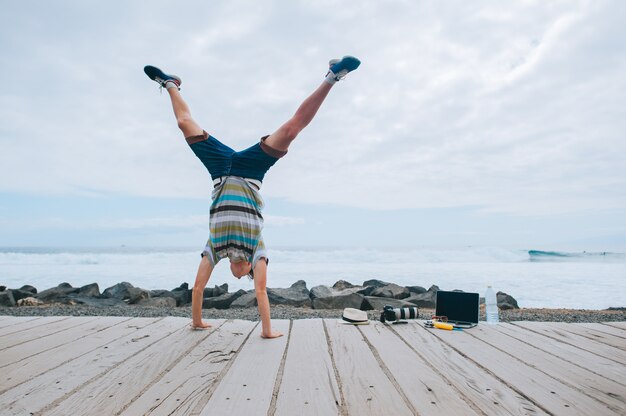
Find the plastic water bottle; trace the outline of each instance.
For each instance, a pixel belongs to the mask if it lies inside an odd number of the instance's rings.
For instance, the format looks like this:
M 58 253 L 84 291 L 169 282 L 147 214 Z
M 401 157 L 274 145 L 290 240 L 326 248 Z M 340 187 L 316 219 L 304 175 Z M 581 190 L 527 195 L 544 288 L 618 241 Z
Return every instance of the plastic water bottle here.
M 485 294 L 486 314 L 486 320 L 487 324 L 498 324 L 499 320 L 497 300 L 496 294 L 490 285 L 488 287 Z

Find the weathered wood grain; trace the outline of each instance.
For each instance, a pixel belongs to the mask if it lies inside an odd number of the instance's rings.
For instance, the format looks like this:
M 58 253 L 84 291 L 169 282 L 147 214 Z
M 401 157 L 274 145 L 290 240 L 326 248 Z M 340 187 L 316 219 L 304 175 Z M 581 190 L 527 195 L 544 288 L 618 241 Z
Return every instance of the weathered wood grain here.
M 452 415 L 457 414 L 470 415 L 481 414 L 476 412 L 468 405 L 464 396 L 456 389 L 445 381 L 441 377 L 427 362 L 405 343 L 403 339 L 380 322 L 375 322 L 369 325 L 358 327 L 375 351 L 378 359 L 382 361 L 394 378 L 399 390 L 403 390 L 404 394 L 419 414 L 447 414 Z
M 493 328 L 509 336 L 522 343 L 527 343 L 537 348 L 561 358 L 569 363 L 573 366 L 584 368 L 591 371 L 599 377 L 605 377 L 626 387 L 626 366 L 607 359 L 596 354 L 579 348 L 574 346 L 534 332 L 515 325 L 501 323 Z
M 606 333 L 619 338 L 624 339 L 624 342 L 626 342 L 626 330 L 614 327 L 600 323 L 577 323 L 575 325 L 591 329 L 598 331 L 602 333 Z
M 398 392 L 381 367 L 358 329 L 354 326 L 346 324 L 339 320 L 324 320 L 330 340 L 333 358 L 339 374 L 340 384 L 345 401 L 344 410 L 351 415 L 378 415 L 388 414 L 396 416 L 405 415 L 413 415 L 415 411 L 410 403 L 405 402 L 405 398 Z
M 604 322 L 601 324 L 605 325 L 621 329 L 626 330 L 626 322 Z
M 0 394 L 24 382 L 32 379 L 72 360 L 79 358 L 83 355 L 99 347 L 115 341 L 115 340 L 128 334 L 132 334 L 142 327 L 154 322 L 159 319 L 151 318 L 120 318 L 118 317 L 113 319 L 119 323 L 101 331 L 97 332 L 74 343 L 68 349 L 67 345 L 61 345 L 46 351 L 46 353 L 36 355 L 28 359 L 14 363 L 3 368 L 0 378 Z
M 553 326 L 552 323 L 530 322 L 519 321 L 521 322 L 513 322 L 513 324 L 530 330 L 588 351 L 618 363 L 626 365 L 626 353 L 619 349 L 601 342 L 589 338 L 558 327 Z
M 553 323 L 549 323 L 550 326 L 579 335 L 583 336 L 592 340 L 606 344 L 624 351 L 626 351 L 626 338 L 608 333 L 604 331 L 600 331 L 595 328 L 576 323 L 575 324 Z
M 626 415 L 626 353 L 621 343 L 626 340 L 626 323 L 576 324 L 525 322 L 478 327 L 460 332 L 424 328 L 420 322 L 386 326 L 374 321 L 368 326 L 355 327 L 336 320 L 272 321 L 276 329 L 289 334 L 276 340 L 260 339 L 260 325 L 252 321 L 218 321 L 212 331 L 191 331 L 188 318 L 60 317 L 32 318 L 0 317 L 0 387 L 0 412 L 1 416 L 90 414 L 123 415 L 297 415 L 402 415 L 406 414 L 437 415 L 463 414 L 502 415 L 585 414 Z
M 43 318 L 41 317 L 25 316 L 21 317 L 5 316 L 0 316 L 0 334 L 4 335 L 6 332 L 4 331 L 11 331 L 14 329 L 10 327 L 28 322 L 31 324 L 24 327 L 29 328 L 36 325 L 34 321 L 35 321 Z
M 22 321 L 14 325 L 8 327 L 1 331 L 3 339 L 9 340 L 13 337 L 9 337 L 9 335 L 13 336 L 26 334 L 35 338 L 38 332 L 52 324 L 69 319 L 71 317 L 55 316 L 53 317 L 42 317 L 36 321 Z M 90 317 L 94 319 L 96 317 Z
M 11 336 L 2 337 L 0 340 L 0 353 L 5 349 L 37 339 L 42 339 L 49 336 L 62 333 L 73 327 L 85 324 L 85 323 L 95 321 L 99 317 L 86 317 L 78 321 L 74 321 L 71 325 L 64 321 L 69 318 L 57 317 L 57 319 L 50 320 L 44 325 L 37 326 L 36 328 L 27 329 L 12 333 Z
M 614 411 L 626 411 L 626 388 L 622 385 L 588 370 L 574 365 L 554 354 L 549 353 L 527 343 L 522 342 L 490 327 L 480 325 L 466 333 L 511 356 L 511 360 L 517 360 L 530 367 L 534 368 L 551 377 L 561 383 L 568 386 L 582 394 L 601 402 Z
M 256 327 L 243 347 L 226 375 L 222 378 L 205 406 L 201 409 L 196 408 L 191 414 L 195 414 L 199 409 L 201 415 L 233 415 L 237 414 L 250 415 L 267 414 L 271 402 L 274 385 L 287 343 L 290 322 L 286 320 L 272 320 L 272 326 L 274 330 L 285 333 L 283 337 L 272 339 L 264 339 L 260 337 L 261 331 L 261 324 Z
M 341 400 L 322 320 L 318 319 L 294 320 L 293 323 L 281 384 L 276 403 L 275 414 L 288 416 L 296 414 L 300 416 L 313 415 L 339 415 L 339 405 Z
M 7 410 L 0 413 L 4 415 L 20 415 L 36 413 L 69 395 L 80 391 L 91 383 L 98 383 L 102 375 L 114 368 L 121 365 L 130 357 L 139 353 L 159 340 L 180 329 L 183 324 L 179 318 L 133 318 L 135 329 L 128 335 L 101 346 L 92 351 L 55 368 L 9 390 L 0 396 L 0 403 L 6 404 Z M 111 380 L 111 385 L 117 385 L 125 380 Z M 84 402 L 90 403 L 88 397 L 83 395 Z M 71 348 L 65 347 L 69 353 L 73 352 Z M 87 338 L 80 342 L 88 342 Z M 94 406 L 91 410 L 97 410 Z
M 462 354 L 440 341 L 433 333 L 444 331 L 436 329 L 427 329 L 417 322 L 404 325 L 394 325 L 390 328 L 406 341 L 418 355 L 431 365 L 444 381 L 448 383 L 458 391 L 459 396 L 464 398 L 472 408 L 487 415 L 545 415 L 546 413 L 539 405 L 503 383 L 494 376 L 488 367 L 479 366 Z M 454 330 L 454 335 L 472 339 L 465 333 L 471 330 L 460 332 Z
M 571 387 L 556 380 L 533 366 L 528 365 L 511 355 L 484 342 L 478 342 L 477 338 L 468 335 L 464 336 L 455 331 L 446 331 L 438 330 L 431 333 L 443 342 L 463 353 L 466 357 L 482 367 L 487 368 L 505 384 L 515 389 L 551 413 L 562 414 L 572 411 L 582 414 L 596 415 L 616 413 L 614 409 L 588 396 L 581 394 L 580 390 Z M 472 331 L 478 327 L 464 332 Z
M 177 415 L 184 416 L 189 415 L 194 408 L 200 404 L 209 393 L 216 380 L 227 365 L 232 362 L 237 352 L 257 323 L 249 321 L 238 320 L 226 322 L 217 328 L 210 335 L 184 356 L 180 362 L 149 388 L 140 394 L 121 414 L 130 416 L 147 415 L 155 416 L 164 415 Z
M 68 328 L 50 335 L 44 338 L 36 338 L 27 343 L 7 348 L 2 351 L 2 368 L 7 366 L 35 356 L 62 345 L 71 345 L 78 340 L 117 324 L 121 321 L 130 319 L 126 317 L 103 318 L 99 317 L 94 319 L 92 318 L 74 317 L 73 319 L 62 321 L 67 323 Z
M 178 329 L 159 339 L 151 345 L 124 360 L 123 365 L 116 366 L 99 376 L 97 380 L 84 386 L 79 390 L 54 403 L 54 407 L 45 410 L 46 415 L 88 414 L 94 409 L 98 409 L 99 414 L 113 415 L 124 409 L 132 400 L 160 378 L 183 357 L 209 335 L 211 331 L 197 331 L 191 330 L 188 318 L 174 318 Z

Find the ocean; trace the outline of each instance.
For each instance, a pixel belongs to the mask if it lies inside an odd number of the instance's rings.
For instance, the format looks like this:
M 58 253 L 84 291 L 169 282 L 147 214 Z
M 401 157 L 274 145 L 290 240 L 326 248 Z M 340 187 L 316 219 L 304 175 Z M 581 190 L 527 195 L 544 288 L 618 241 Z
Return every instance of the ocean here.
M 418 285 L 427 288 L 434 284 L 443 290 L 461 290 L 483 294 L 488 285 L 513 296 L 521 307 L 596 309 L 626 306 L 626 254 L 619 252 L 584 252 L 546 251 L 488 247 L 431 248 L 273 248 L 270 252 L 270 263 L 268 271 L 268 287 L 288 287 L 297 280 L 306 280 L 308 288 L 318 285 L 331 285 L 341 279 L 358 285 L 369 279 L 378 279 L 403 285 Z M 198 249 L 180 248 L 143 248 L 117 247 L 110 248 L 0 248 L 0 284 L 16 289 L 27 283 L 41 291 L 66 281 L 75 287 L 98 282 L 101 291 L 123 280 L 145 289 L 172 289 L 184 282 L 193 284 L 200 256 Z M 253 282 L 246 278 L 238 280 L 231 276 L 227 261 L 221 261 L 214 271 L 208 286 L 228 283 L 230 291 L 254 289 Z

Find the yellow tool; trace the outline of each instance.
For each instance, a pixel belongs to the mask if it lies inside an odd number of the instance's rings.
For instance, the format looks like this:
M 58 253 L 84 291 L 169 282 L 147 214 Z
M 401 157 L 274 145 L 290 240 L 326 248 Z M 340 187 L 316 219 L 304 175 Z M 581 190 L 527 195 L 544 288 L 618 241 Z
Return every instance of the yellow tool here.
M 454 328 L 454 326 L 452 324 L 444 323 L 434 320 L 433 323 L 433 325 L 435 328 L 447 330 L 453 330 Z

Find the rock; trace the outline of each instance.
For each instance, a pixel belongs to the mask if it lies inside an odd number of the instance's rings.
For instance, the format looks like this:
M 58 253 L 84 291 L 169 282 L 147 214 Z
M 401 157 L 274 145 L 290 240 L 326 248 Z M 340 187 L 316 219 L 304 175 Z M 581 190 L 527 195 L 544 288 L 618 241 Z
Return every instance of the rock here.
M 172 292 L 182 290 L 189 290 L 189 284 L 186 282 L 184 282 L 178 287 L 171 290 Z
M 107 298 L 114 298 L 122 300 L 123 299 L 128 299 L 130 296 L 129 292 L 129 288 L 133 288 L 134 286 L 127 282 L 122 282 L 108 288 L 103 292 L 103 296 Z
M 516 300 L 511 296 L 503 292 L 498 291 L 496 295 L 497 299 L 497 304 L 499 309 L 504 310 L 515 309 L 519 309 L 519 307 Z
M 7 287 L 3 285 L 1 286 L 0 287 L 0 292 L 3 292 L 7 290 Z
M 171 291 L 167 290 L 151 290 L 149 291 L 151 299 L 152 298 L 167 297 L 171 298 L 175 298 L 174 294 Z
M 176 292 L 172 291 L 164 290 L 154 290 L 150 291 L 150 298 L 168 298 L 174 300 L 174 306 L 181 306 L 183 298 L 185 292 L 191 292 L 188 290 L 185 291 L 184 289 L 182 290 L 176 290 Z M 191 294 L 189 293 L 188 299 L 185 303 L 191 303 Z
M 51 288 L 38 293 L 35 297 L 40 300 L 47 303 L 54 302 L 66 302 L 69 294 L 76 293 L 81 289 L 79 288 L 74 288 L 68 283 L 62 283 L 55 288 Z
M 436 306 L 436 294 L 439 289 L 436 285 L 432 285 L 425 293 L 415 294 L 403 300 L 409 302 L 419 307 L 424 308 L 434 309 Z
M 184 306 L 190 304 L 192 301 L 192 291 L 190 290 L 185 291 L 179 290 L 171 292 L 176 300 L 177 306 Z
M 359 287 L 355 287 L 342 290 L 338 290 L 322 285 L 311 288 L 310 297 L 312 301 L 312 305 L 314 309 L 341 309 L 349 307 L 352 308 L 360 309 L 364 298 L 365 297 L 357 292 L 362 289 Z
M 141 299 L 137 303 L 138 306 L 163 307 L 176 307 L 176 299 L 172 297 L 158 297 L 154 298 Z
M 210 297 L 216 297 L 228 293 L 228 284 L 225 283 L 220 286 L 215 285 L 214 288 L 205 288 L 203 293 L 203 297 L 205 298 Z
M 37 294 L 37 289 L 34 287 L 30 285 L 25 285 L 21 287 L 20 290 L 25 291 L 31 292 L 33 294 Z
M 19 300 L 24 299 L 29 297 L 33 297 L 34 294 L 32 292 L 23 290 L 21 289 L 11 289 L 12 295 L 16 302 L 19 302 Z
M 174 296 L 177 302 L 177 306 L 181 306 L 186 305 L 191 303 L 192 295 L 192 291 L 189 287 L 188 283 L 183 283 L 179 287 L 172 290 L 171 292 Z
M 407 288 L 411 294 L 415 293 L 416 294 L 420 294 L 428 292 L 426 291 L 428 290 L 423 287 L 419 286 L 407 286 Z
M 127 306 L 126 302 L 120 299 L 116 298 L 105 298 L 101 295 L 100 297 L 91 297 L 87 296 L 83 297 L 81 296 L 71 295 L 71 297 L 67 299 L 67 303 L 71 304 L 75 304 L 98 308 L 110 307 L 115 306 Z
M 250 290 L 243 295 L 238 298 L 230 304 L 230 308 L 243 308 L 256 307 L 258 304 L 256 299 L 256 295 L 254 290 Z
M 332 287 L 333 289 L 340 290 L 351 288 L 355 287 L 356 286 L 344 280 L 338 280 Z
M 93 283 L 84 286 L 79 289 L 78 294 L 79 296 L 88 297 L 97 297 L 101 296 L 101 295 L 98 284 L 97 283 Z
M 14 298 L 11 290 L 5 290 L 0 292 L 0 306 L 9 307 L 11 307 L 16 306 L 16 302 Z
M 386 286 L 390 284 L 390 283 L 375 279 L 371 279 L 364 282 L 362 286 L 365 287 L 372 287 L 376 288 Z
M 223 294 L 217 297 L 212 297 L 203 299 L 203 308 L 228 309 L 232 302 L 247 293 L 242 289 L 241 289 L 236 292 Z
M 374 296 L 387 298 L 400 299 L 406 298 L 410 296 L 409 289 L 392 283 L 385 286 L 375 288 L 370 294 L 369 296 Z
M 390 285 L 390 283 L 375 279 L 370 279 L 372 280 L 368 280 L 363 283 L 363 288 L 357 292 L 365 296 L 370 296 L 374 290 Z
M 395 308 L 406 307 L 415 307 L 416 305 L 407 301 L 398 299 L 386 298 L 371 296 L 366 296 L 363 301 L 361 308 L 363 310 L 378 310 L 382 311 L 385 306 L 391 306 Z
M 33 297 L 27 297 L 21 299 L 17 301 L 17 306 L 39 306 L 44 304 L 43 302 Z
M 311 307 L 311 300 L 309 296 L 309 291 L 306 286 L 306 281 L 300 280 L 293 284 L 290 288 L 268 288 L 267 293 L 270 303 L 274 305 L 280 304 L 298 307 Z
M 131 304 L 135 304 L 143 300 L 150 299 L 150 293 L 148 290 L 136 287 L 130 287 L 132 288 L 128 288 L 129 297 L 128 298 L 128 303 Z

